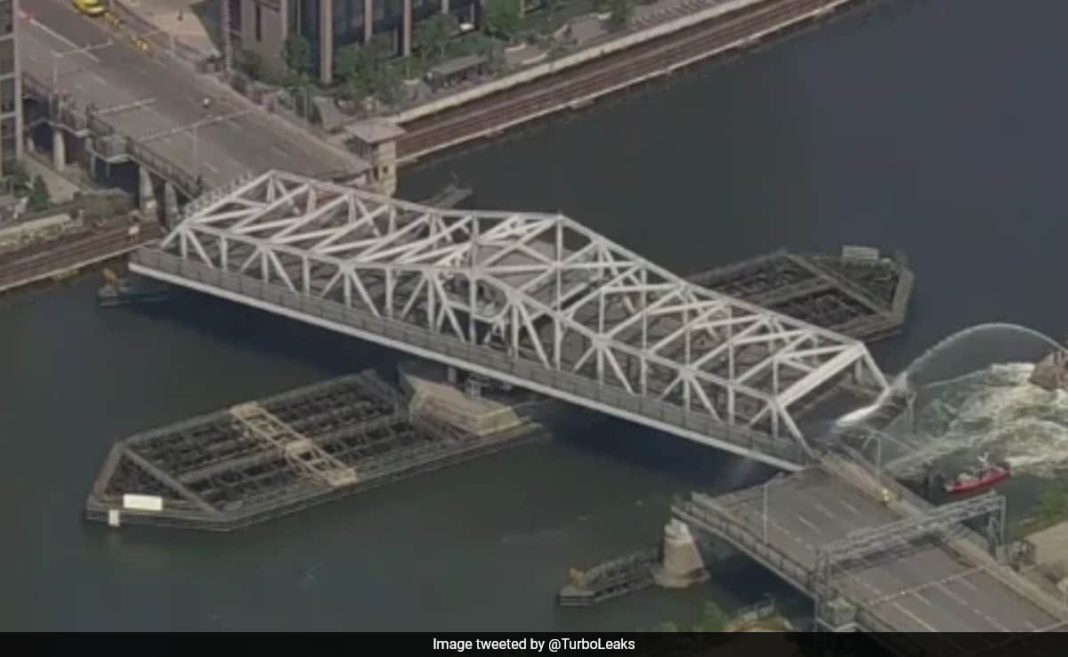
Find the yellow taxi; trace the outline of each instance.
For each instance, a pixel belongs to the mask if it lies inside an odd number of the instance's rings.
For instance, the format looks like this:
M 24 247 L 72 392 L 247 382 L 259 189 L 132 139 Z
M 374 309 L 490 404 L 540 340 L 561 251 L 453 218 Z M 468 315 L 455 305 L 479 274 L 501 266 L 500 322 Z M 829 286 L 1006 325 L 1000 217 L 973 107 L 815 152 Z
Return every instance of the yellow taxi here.
M 101 15 L 105 12 L 106 8 L 102 0 L 71 0 L 74 7 L 77 11 L 88 16 L 97 16 Z

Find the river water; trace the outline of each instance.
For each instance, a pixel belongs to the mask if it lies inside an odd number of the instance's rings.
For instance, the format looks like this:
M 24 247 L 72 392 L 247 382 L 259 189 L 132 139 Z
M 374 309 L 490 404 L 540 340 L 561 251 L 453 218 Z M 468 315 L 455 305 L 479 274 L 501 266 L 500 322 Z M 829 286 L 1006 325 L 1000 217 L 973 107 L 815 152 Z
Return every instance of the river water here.
M 582 435 L 511 451 L 226 536 L 134 528 L 116 532 L 81 521 L 81 505 L 112 440 L 134 432 L 352 370 L 393 366 L 396 355 L 322 331 L 194 295 L 148 310 L 98 310 L 92 303 L 96 280 L 84 279 L 0 301 L 0 441 L 0 509 L 2 513 L 0 629 L 605 629 L 628 630 L 695 618 L 706 596 L 731 606 L 783 591 L 773 578 L 738 559 L 716 566 L 711 584 L 679 593 L 652 591 L 590 609 L 559 610 L 552 599 L 571 566 L 581 567 L 658 540 L 671 495 L 698 487 L 724 490 L 765 478 L 768 471 L 650 431 L 611 421 Z M 454 156 L 446 156 L 407 172 L 400 195 L 418 199 L 455 176 L 476 188 L 480 207 L 561 211 L 682 274 L 775 248 L 835 250 L 843 243 L 862 243 L 907 252 L 919 279 L 908 332 L 874 350 L 884 368 L 895 371 L 948 333 L 976 323 L 1008 319 L 1062 337 L 1066 316 L 1059 302 L 1068 222 L 1064 222 L 1068 100 L 1061 73 L 1068 62 L 1068 5 L 1058 0 L 881 0 L 733 62 L 707 64 L 574 115 Z

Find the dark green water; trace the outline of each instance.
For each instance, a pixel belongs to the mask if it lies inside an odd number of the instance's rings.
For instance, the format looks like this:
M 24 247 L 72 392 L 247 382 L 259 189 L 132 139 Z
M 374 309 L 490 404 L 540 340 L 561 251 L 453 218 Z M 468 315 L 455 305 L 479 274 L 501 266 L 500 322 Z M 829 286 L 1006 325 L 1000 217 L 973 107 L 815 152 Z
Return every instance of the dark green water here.
M 552 596 L 571 566 L 583 566 L 657 540 L 671 494 L 699 486 L 726 490 L 763 475 L 759 469 L 648 431 L 617 423 L 556 443 L 528 447 L 366 494 L 230 536 L 134 529 L 117 532 L 81 522 L 83 500 L 112 440 L 146 428 L 362 367 L 389 367 L 396 356 L 351 340 L 191 294 L 152 311 L 96 310 L 91 279 L 53 289 L 16 297 L 0 304 L 0 433 L 5 449 L 0 465 L 3 583 L 0 587 L 0 629 L 633 629 L 695 617 L 704 596 L 745 604 L 776 588 L 774 580 L 742 562 L 725 563 L 710 586 L 679 593 L 654 591 L 587 610 L 558 610 Z M 1057 284 L 1064 276 L 1068 94 L 1061 75 L 1068 60 L 1068 5 L 1057 0 L 885 0 L 727 65 L 711 64 L 574 116 L 408 172 L 401 195 L 419 198 L 455 174 L 476 188 L 481 207 L 561 211 L 682 273 L 782 246 L 833 251 L 846 241 L 903 249 L 911 258 L 919 280 L 909 333 L 875 351 L 891 371 L 952 331 L 984 321 L 1011 320 L 1060 336 L 1066 324 Z

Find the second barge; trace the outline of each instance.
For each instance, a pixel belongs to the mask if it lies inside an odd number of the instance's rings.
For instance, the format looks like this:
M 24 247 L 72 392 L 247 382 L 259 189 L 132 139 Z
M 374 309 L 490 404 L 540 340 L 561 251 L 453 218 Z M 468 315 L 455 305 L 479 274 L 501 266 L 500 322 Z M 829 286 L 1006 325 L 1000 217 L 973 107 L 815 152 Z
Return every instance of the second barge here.
M 688 280 L 702 286 L 764 307 L 847 336 L 870 342 L 896 335 L 904 324 L 913 287 L 914 277 L 905 257 L 900 253 L 885 258 L 876 248 L 844 245 L 839 256 L 820 254 L 796 254 L 781 250 L 741 262 L 691 275 Z
M 247 403 L 119 441 L 113 446 L 86 502 L 87 519 L 115 525 L 140 524 L 212 530 L 234 530 L 428 470 L 433 470 L 546 436 L 548 431 L 520 406 L 510 407 L 507 397 L 473 399 L 461 406 L 440 398 L 440 388 L 432 381 L 401 373 L 418 406 L 370 370 L 288 392 L 267 399 Z

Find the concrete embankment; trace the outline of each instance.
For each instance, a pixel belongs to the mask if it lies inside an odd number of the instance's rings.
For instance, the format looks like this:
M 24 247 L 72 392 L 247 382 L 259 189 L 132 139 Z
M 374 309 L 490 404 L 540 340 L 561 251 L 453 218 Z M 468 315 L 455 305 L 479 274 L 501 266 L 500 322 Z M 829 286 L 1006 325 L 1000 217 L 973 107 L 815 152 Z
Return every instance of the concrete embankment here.
M 157 223 L 146 223 L 134 232 L 129 224 L 117 221 L 100 227 L 77 231 L 56 239 L 33 244 L 24 248 L 4 253 L 0 258 L 0 293 L 12 290 L 50 279 L 60 278 L 89 266 L 119 257 L 161 236 L 161 229 Z
M 767 0 L 756 2 L 738 1 L 721 5 L 525 71 L 484 86 L 396 115 L 393 119 L 408 131 L 398 142 L 397 155 L 400 162 L 405 163 L 464 142 L 497 134 L 511 127 L 569 108 L 581 107 L 599 97 L 668 73 L 706 58 L 755 43 L 768 35 L 827 14 L 855 0 Z

